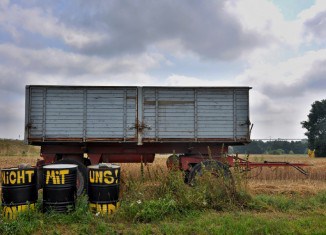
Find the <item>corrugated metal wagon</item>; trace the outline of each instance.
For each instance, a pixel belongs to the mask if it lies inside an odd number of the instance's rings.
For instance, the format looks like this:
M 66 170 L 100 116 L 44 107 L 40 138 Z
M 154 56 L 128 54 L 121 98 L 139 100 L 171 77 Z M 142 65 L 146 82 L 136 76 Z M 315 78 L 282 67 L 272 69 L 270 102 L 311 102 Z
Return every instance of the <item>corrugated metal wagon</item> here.
M 198 164 L 202 162 L 218 161 L 221 168 L 234 165 L 234 159 L 227 159 L 221 163 L 221 156 L 226 153 L 229 145 L 242 145 L 250 142 L 249 96 L 250 87 L 111 87 L 79 86 L 36 86 L 32 85 L 26 87 L 25 141 L 29 144 L 41 146 L 41 156 L 45 159 L 37 163 L 41 165 L 55 162 L 66 163 L 73 163 L 78 165 L 78 190 L 79 194 L 86 188 L 86 166 L 103 162 L 127 163 L 138 162 L 148 163 L 153 162 L 156 153 L 165 154 L 178 153 L 177 167 L 185 171 L 187 176 L 193 176 L 199 168 Z M 173 165 L 174 159 L 169 157 L 168 166 Z

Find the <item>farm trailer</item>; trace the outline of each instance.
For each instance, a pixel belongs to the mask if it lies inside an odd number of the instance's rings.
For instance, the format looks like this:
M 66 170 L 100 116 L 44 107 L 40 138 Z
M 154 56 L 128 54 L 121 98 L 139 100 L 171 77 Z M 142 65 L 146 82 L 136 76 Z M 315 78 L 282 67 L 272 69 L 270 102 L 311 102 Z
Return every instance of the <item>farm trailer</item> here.
M 26 87 L 25 141 L 29 144 L 41 146 L 41 157 L 44 159 L 38 162 L 38 166 L 55 162 L 66 163 L 73 163 L 78 165 L 78 195 L 86 188 L 86 167 L 90 165 L 109 162 L 120 163 L 153 162 L 156 153 L 165 154 L 175 153 L 167 161 L 169 167 L 177 167 L 186 172 L 186 182 L 198 172 L 200 163 L 211 164 L 211 160 L 218 161 L 218 167 L 234 166 L 236 161 L 233 157 L 221 158 L 227 151 L 229 145 L 242 145 L 250 142 L 249 95 L 250 87 L 144 87 L 64 86 L 43 86 L 31 85 Z M 248 161 L 236 160 L 240 165 L 249 166 Z

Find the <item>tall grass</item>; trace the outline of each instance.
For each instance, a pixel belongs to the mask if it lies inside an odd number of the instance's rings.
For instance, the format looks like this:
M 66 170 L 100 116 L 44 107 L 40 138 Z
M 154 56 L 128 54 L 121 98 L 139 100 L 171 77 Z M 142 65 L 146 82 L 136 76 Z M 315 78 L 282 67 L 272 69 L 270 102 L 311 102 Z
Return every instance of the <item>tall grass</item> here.
M 78 198 L 76 210 L 70 214 L 42 213 L 38 210 L 21 214 L 16 221 L 7 221 L 0 217 L 0 234 L 7 234 L 90 234 L 137 233 L 150 234 L 157 233 L 172 234 L 195 233 L 203 234 L 210 233 L 220 233 L 233 234 L 234 232 L 242 234 L 264 234 L 290 232 L 308 234 L 314 231 L 323 232 L 322 227 L 307 227 L 306 222 L 313 226 L 324 226 L 326 221 L 320 218 L 326 216 L 326 191 L 321 191 L 313 195 L 274 195 L 264 194 L 254 195 L 250 193 L 250 179 L 244 177 L 235 169 L 233 174 L 234 178 L 234 189 L 230 189 L 221 177 L 216 177 L 208 172 L 203 174 L 192 187 L 184 183 L 184 174 L 179 171 L 168 171 L 164 166 L 165 159 L 159 158 L 157 164 L 152 165 L 128 164 L 123 164 L 121 179 L 121 207 L 115 214 L 108 216 L 97 216 L 89 212 L 86 196 Z M 293 221 L 288 220 L 289 217 L 297 219 Z
M 201 210 L 212 209 L 218 211 L 228 211 L 245 209 L 251 200 L 251 196 L 244 190 L 243 183 L 238 181 L 234 188 L 229 188 L 222 177 L 217 177 L 208 172 L 200 177 L 194 186 L 190 186 L 184 183 L 184 173 L 180 171 L 168 171 L 160 167 L 151 168 L 147 166 L 143 171 L 141 166 L 138 173 L 130 172 L 123 172 L 122 177 L 123 182 L 121 191 L 123 200 L 123 205 L 117 214 L 122 217 L 127 218 L 132 221 L 143 222 L 148 222 L 161 220 L 164 216 L 179 216 L 193 210 Z

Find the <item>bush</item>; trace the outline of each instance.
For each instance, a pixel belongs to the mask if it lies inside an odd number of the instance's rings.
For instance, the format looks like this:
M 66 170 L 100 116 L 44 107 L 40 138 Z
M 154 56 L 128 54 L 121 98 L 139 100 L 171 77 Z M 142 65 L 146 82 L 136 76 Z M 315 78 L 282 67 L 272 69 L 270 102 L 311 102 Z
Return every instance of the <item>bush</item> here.
M 179 215 L 186 214 L 192 211 L 200 211 L 208 209 L 212 209 L 220 211 L 240 210 L 246 208 L 251 200 L 251 196 L 242 188 L 238 187 L 238 179 L 235 188 L 230 188 L 223 177 L 217 177 L 209 172 L 205 173 L 196 181 L 196 185 L 192 187 L 184 183 L 184 176 L 183 172 L 177 171 L 172 171 L 168 172 L 159 170 L 152 172 L 148 172 L 147 177 L 142 176 L 142 172 L 138 178 L 127 176 L 121 181 L 126 183 L 122 186 L 123 200 L 121 208 L 116 212 L 116 220 L 122 219 L 132 221 L 145 222 L 158 221 L 167 216 L 179 217 Z

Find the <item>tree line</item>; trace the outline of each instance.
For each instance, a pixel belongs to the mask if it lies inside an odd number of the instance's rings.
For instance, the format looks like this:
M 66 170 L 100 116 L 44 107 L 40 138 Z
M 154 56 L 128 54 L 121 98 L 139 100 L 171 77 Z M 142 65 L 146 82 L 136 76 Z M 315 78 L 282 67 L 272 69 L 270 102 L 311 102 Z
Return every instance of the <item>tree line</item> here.
M 326 99 L 319 101 L 315 101 L 312 105 L 312 107 L 308 116 L 308 120 L 306 121 L 301 122 L 303 128 L 307 129 L 307 130 L 305 134 L 308 138 L 308 148 L 312 150 L 314 150 L 316 157 L 326 157 Z
M 229 152 L 247 154 L 273 154 L 277 155 L 284 154 L 306 154 L 307 152 L 308 144 L 307 140 L 297 141 L 289 141 L 279 140 L 271 141 L 253 140 L 250 144 L 241 146 L 233 146 L 229 148 Z

